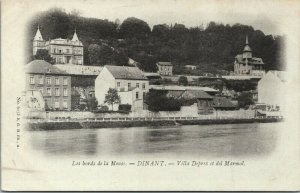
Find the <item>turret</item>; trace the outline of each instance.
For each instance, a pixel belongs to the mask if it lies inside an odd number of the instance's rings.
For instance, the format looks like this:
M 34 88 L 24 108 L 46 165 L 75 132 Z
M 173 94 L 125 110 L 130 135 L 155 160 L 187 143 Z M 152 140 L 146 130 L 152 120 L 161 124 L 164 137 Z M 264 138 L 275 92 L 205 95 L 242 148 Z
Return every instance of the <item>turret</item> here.
M 76 27 L 75 30 L 72 40 L 72 41 L 79 42 L 79 41 L 76 31 Z
M 246 36 L 246 44 L 243 50 L 243 59 L 245 59 L 248 58 L 246 59 L 252 58 L 252 50 L 249 45 L 248 40 L 248 36 Z
M 35 36 L 33 40 L 33 55 L 36 55 L 37 50 L 40 49 L 44 49 L 45 43 L 45 41 L 44 41 L 40 31 L 39 27 L 39 25 Z

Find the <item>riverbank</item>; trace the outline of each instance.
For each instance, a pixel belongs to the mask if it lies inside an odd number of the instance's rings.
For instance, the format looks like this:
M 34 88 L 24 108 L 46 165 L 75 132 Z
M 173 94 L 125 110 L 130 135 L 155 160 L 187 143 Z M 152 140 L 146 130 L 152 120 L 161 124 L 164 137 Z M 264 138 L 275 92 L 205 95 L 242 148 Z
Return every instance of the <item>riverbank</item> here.
M 26 129 L 31 130 L 52 130 L 75 129 L 88 129 L 96 128 L 94 129 L 103 128 L 111 128 L 134 127 L 139 127 L 150 126 L 154 127 L 163 126 L 169 126 L 192 125 L 203 125 L 224 124 L 228 124 L 251 123 L 262 123 L 279 122 L 284 120 L 276 118 L 269 118 L 257 119 L 253 118 L 251 119 L 221 119 L 199 120 L 154 120 L 150 121 L 144 120 L 116 121 L 99 121 L 95 120 L 93 121 L 63 121 L 55 122 L 51 121 L 45 122 L 28 122 L 26 125 Z

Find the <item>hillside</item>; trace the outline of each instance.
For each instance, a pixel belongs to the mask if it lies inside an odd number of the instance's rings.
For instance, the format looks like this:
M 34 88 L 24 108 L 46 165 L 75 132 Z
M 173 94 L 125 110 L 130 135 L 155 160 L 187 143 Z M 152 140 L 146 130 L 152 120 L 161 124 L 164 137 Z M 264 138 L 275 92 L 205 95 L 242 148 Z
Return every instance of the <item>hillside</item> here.
M 184 65 L 197 65 L 200 72 L 192 72 L 195 74 L 202 72 L 225 73 L 233 70 L 233 65 L 234 57 L 239 53 L 241 53 L 245 43 L 245 36 L 249 35 L 249 40 L 254 56 L 263 58 L 267 69 L 283 70 L 286 66 L 280 61 L 283 57 L 282 50 L 284 37 L 278 36 L 265 35 L 262 31 L 254 29 L 250 26 L 240 24 L 236 24 L 232 26 L 211 22 L 204 28 L 203 26 L 188 28 L 182 24 L 176 24 L 169 26 L 165 24 L 157 24 L 151 29 L 145 21 L 132 17 L 128 18 L 121 23 L 117 19 L 115 22 L 99 19 L 82 17 L 76 12 L 68 13 L 58 8 L 37 14 L 28 24 L 27 43 L 26 50 L 29 62 L 32 55 L 32 41 L 38 25 L 40 26 L 42 35 L 45 40 L 57 38 L 71 38 L 76 27 L 78 36 L 84 46 L 84 65 L 104 65 L 108 63 L 114 63 L 117 65 L 126 65 L 128 56 L 140 63 L 141 68 L 147 71 L 156 71 L 155 61 L 171 61 L 175 65 L 174 70 L 175 73 L 180 73 Z M 113 50 L 109 47 L 116 48 Z

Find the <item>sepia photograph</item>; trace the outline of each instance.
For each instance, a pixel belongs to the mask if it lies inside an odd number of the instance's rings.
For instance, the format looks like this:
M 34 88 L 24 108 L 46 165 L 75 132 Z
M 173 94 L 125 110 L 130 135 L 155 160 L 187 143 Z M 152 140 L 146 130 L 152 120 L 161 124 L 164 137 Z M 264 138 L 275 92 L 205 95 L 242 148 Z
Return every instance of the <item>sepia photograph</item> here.
M 101 0 L 41 1 L 28 0 L 18 2 L 15 7 L 7 1 L 2 2 L 2 26 L 8 26 L 1 34 L 2 74 L 14 80 L 2 88 L 1 98 L 5 96 L 14 106 L 9 107 L 2 99 L 1 115 L 6 112 L 7 117 L 2 117 L 1 142 L 2 155 L 9 155 L 2 161 L 2 190 L 47 191 L 67 190 L 71 191 L 120 190 L 215 190 L 299 190 L 299 138 L 300 130 L 297 118 L 299 107 L 299 77 L 293 75 L 299 75 L 299 18 L 292 22 L 300 10 L 298 1 L 271 1 L 259 2 L 254 0 L 244 1 L 232 0 L 227 3 L 220 1 L 185 1 L 181 0 L 153 1 L 111 1 Z M 19 174 L 25 181 L 13 181 Z M 154 182 L 155 175 L 160 182 Z M 7 118 L 11 110 L 12 116 Z

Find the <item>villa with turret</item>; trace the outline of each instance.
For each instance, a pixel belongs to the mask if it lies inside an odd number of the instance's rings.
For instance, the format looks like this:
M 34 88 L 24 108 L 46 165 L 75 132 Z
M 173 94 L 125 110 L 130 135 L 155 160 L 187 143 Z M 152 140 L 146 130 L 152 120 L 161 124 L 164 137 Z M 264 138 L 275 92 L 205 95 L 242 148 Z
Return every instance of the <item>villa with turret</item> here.
M 263 58 L 253 57 L 252 53 L 252 49 L 250 48 L 248 40 L 248 36 L 246 36 L 246 44 L 243 50 L 243 52 L 242 54 L 238 54 L 235 58 L 234 65 L 234 74 L 237 75 L 241 75 L 260 76 L 260 77 L 263 76 L 265 74 Z
M 33 55 L 37 55 L 36 54 L 39 49 L 46 49 L 50 55 L 54 60 L 55 64 L 68 64 L 83 65 L 83 45 L 81 41 L 79 40 L 75 28 L 75 31 L 72 39 L 64 39 L 60 38 L 54 39 L 47 41 L 44 40 L 41 34 L 39 27 L 38 28 L 36 34 L 33 40 Z

